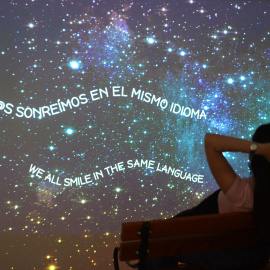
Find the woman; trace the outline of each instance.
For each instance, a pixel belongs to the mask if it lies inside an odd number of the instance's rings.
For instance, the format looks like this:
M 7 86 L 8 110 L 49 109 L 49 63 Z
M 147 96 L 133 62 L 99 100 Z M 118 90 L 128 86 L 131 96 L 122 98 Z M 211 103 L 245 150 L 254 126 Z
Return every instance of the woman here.
M 193 254 L 185 254 L 169 257 L 150 260 L 146 269 L 159 269 L 172 267 L 176 267 L 178 260 L 191 265 L 213 270 L 220 269 L 228 270 L 258 267 L 266 263 L 270 255 L 270 186 L 270 123 L 259 127 L 256 131 L 251 141 L 232 137 L 213 134 L 206 134 L 205 139 L 205 151 L 208 163 L 212 173 L 220 188 L 197 206 L 179 214 L 175 217 L 215 213 L 242 212 L 249 212 L 253 211 L 258 227 L 258 232 L 261 242 L 260 246 L 221 251 L 206 252 Z M 252 177 L 246 178 L 240 178 L 233 169 L 223 155 L 222 152 L 240 152 L 250 154 L 250 168 L 252 173 Z

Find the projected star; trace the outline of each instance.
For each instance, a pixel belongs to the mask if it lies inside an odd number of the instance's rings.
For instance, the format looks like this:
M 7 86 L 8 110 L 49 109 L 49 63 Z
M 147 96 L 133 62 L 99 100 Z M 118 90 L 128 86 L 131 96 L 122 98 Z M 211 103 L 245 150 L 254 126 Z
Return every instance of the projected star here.
M 69 65 L 72 69 L 76 69 L 75 70 L 79 68 L 80 66 L 79 62 L 75 61 L 71 61 L 69 64 Z
M 35 26 L 35 24 L 33 23 L 29 23 L 27 26 L 30 28 L 34 28 Z
M 66 129 L 65 133 L 69 135 L 75 134 L 73 133 L 76 131 L 71 128 L 69 128 L 67 129 Z
M 155 44 L 157 42 L 153 37 L 149 37 L 146 39 L 147 43 L 151 44 Z

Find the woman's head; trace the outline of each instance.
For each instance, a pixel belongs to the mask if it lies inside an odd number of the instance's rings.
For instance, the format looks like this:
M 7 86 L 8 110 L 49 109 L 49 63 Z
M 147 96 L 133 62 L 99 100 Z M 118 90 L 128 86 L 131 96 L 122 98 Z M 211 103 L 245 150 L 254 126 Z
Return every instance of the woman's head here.
M 258 155 L 253 155 L 251 158 L 251 165 L 250 167 L 252 172 L 255 177 L 265 173 L 268 172 L 268 176 L 270 177 L 270 165 L 268 161 L 263 157 Z M 270 122 L 269 124 L 265 124 L 258 127 L 253 136 L 252 139 L 254 142 L 263 143 L 269 143 L 270 141 Z
M 254 154 L 251 158 L 251 163 L 250 167 L 253 174 L 255 180 L 254 201 L 254 213 L 258 224 L 259 232 L 261 239 L 270 243 L 270 198 L 269 194 L 270 190 L 270 163 L 262 156 Z M 270 142 L 270 123 L 268 124 L 262 125 L 258 127 L 253 136 L 252 140 L 259 143 L 266 143 Z
M 261 143 L 265 143 L 270 142 L 270 122 L 269 124 L 265 124 L 258 127 L 254 134 L 252 138 L 253 141 Z

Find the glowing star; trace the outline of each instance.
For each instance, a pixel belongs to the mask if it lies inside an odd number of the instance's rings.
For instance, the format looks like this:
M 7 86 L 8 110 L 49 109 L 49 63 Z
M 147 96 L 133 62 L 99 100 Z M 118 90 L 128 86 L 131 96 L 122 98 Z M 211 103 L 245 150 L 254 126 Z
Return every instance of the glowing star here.
M 54 265 L 50 265 L 46 268 L 49 270 L 56 270 L 58 268 Z
M 82 204 L 85 204 L 86 202 L 85 198 L 84 200 L 83 198 L 81 201 Z
M 152 44 L 156 43 L 156 40 L 154 38 L 150 37 L 146 39 L 147 41 L 147 43 Z
M 185 56 L 186 54 L 186 52 L 185 51 L 181 51 L 180 54 L 181 56 Z
M 245 76 L 241 76 L 240 78 L 242 82 L 243 81 L 246 79 Z
M 202 7 L 200 10 L 195 10 L 198 12 L 202 14 L 206 12 Z
M 73 69 L 78 69 L 79 67 L 79 62 L 75 61 L 71 61 L 69 64 L 69 66 Z
M 69 127 L 66 131 L 66 134 L 71 135 L 74 133 L 74 130 L 70 128 Z
M 232 78 L 230 78 L 226 81 L 230 84 L 234 84 L 232 83 L 234 82 Z
M 119 192 L 118 193 L 122 190 L 119 188 L 114 189 L 117 191 L 115 192 Z
M 29 23 L 28 26 L 30 28 L 34 28 L 36 26 L 32 23 Z

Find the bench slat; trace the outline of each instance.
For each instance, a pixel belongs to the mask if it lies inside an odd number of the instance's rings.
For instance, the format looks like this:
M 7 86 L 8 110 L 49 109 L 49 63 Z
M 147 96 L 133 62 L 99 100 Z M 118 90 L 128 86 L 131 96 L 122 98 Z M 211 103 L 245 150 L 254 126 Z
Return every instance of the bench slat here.
M 219 215 L 221 214 L 197 216 L 186 217 L 176 218 L 164 220 L 150 220 L 152 234 L 151 232 L 150 238 L 163 237 L 167 237 L 179 235 L 186 235 L 193 234 L 197 232 L 203 233 L 222 232 L 226 232 L 232 230 L 249 229 L 254 227 L 253 217 L 251 213 L 231 213 Z M 138 232 L 142 227 L 142 221 L 137 222 L 130 222 L 122 224 L 121 240 L 125 241 L 140 240 L 140 235 L 139 237 Z M 208 221 L 210 217 L 211 222 Z

